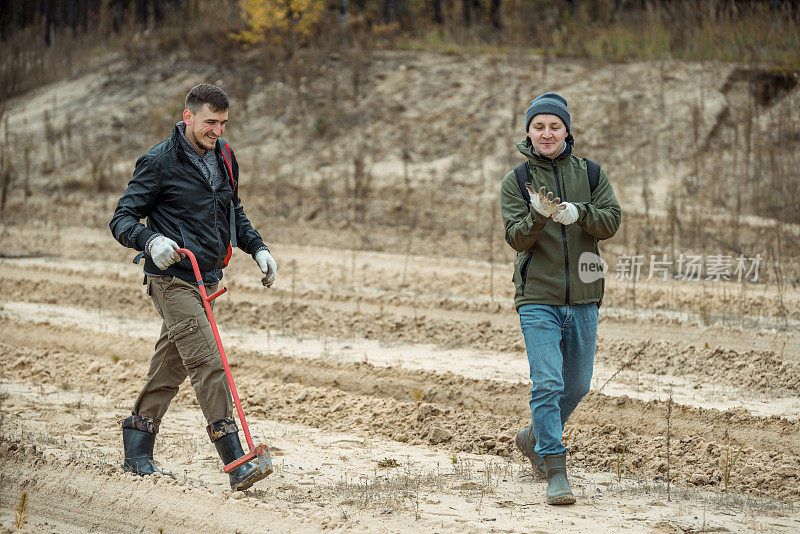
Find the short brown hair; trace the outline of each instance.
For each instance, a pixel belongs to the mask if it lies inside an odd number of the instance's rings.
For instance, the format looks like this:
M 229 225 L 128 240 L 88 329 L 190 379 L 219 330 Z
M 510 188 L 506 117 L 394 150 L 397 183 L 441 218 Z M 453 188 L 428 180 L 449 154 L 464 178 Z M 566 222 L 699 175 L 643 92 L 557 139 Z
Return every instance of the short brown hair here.
M 193 87 L 187 95 L 185 101 L 185 108 L 190 110 L 191 112 L 196 113 L 202 108 L 204 104 L 208 104 L 212 112 L 217 113 L 225 111 L 229 108 L 229 102 L 226 93 L 219 87 L 212 84 L 200 84 Z

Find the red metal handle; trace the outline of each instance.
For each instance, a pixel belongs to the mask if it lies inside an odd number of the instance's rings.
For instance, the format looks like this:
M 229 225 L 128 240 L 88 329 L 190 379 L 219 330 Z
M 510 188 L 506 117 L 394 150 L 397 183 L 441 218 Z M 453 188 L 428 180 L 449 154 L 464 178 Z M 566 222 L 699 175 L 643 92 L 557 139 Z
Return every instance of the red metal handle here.
M 227 292 L 227 288 L 223 287 L 214 293 L 208 296 L 206 300 L 211 301 L 213 300 L 219 296 Z
M 187 249 L 181 248 L 175 251 L 188 257 L 192 265 L 193 270 L 198 283 L 198 287 L 204 306 L 221 358 L 225 372 L 243 431 L 245 435 L 246 441 L 251 451 L 255 449 L 238 395 L 230 369 L 221 341 L 209 302 L 227 291 L 225 287 L 209 296 L 207 295 L 201 273 L 195 257 L 193 253 Z

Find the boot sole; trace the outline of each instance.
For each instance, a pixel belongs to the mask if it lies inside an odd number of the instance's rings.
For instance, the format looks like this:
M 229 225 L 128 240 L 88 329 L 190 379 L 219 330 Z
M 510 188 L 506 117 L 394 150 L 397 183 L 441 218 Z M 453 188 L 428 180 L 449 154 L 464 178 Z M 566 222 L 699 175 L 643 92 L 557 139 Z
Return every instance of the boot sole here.
M 176 477 L 173 473 L 169 472 L 162 471 L 156 468 L 151 472 L 143 472 L 129 466 L 123 465 L 123 471 L 132 473 L 143 477 L 146 476 L 150 476 L 156 474 L 160 474 L 164 476 L 168 476 L 174 478 Z
M 125 466 L 123 466 L 123 471 L 144 477 L 145 476 L 149 476 L 154 473 L 145 473 L 133 468 Z
M 272 474 L 273 470 L 269 467 L 266 472 L 262 473 L 258 470 L 253 471 L 257 474 L 252 477 L 245 480 L 231 487 L 233 491 L 242 491 L 250 488 L 254 484 Z
M 560 495 L 562 496 L 551 497 L 547 497 L 547 504 L 552 505 L 568 505 L 576 503 L 576 498 L 572 495 Z

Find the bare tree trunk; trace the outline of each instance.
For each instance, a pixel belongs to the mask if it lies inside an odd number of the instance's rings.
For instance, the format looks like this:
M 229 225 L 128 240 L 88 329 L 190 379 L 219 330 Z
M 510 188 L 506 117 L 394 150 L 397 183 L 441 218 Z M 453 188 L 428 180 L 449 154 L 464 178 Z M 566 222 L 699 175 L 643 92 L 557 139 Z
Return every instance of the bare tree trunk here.
M 72 32 L 72 36 L 75 37 L 77 34 L 77 10 L 79 1 L 74 0 L 70 1 L 64 2 L 65 19 L 65 24 L 69 26 Z
M 397 9 L 396 0 L 383 0 L 382 5 L 382 15 L 384 23 L 389 23 L 393 21 L 396 17 Z
M 13 169 L 11 160 L 7 151 L 10 145 L 9 138 L 9 131 L 8 120 L 6 117 L 5 122 L 5 141 L 4 148 L 0 150 L 0 219 L 2 219 L 5 209 L 7 198 L 13 177 Z
M 57 19 L 57 8 L 55 0 L 43 0 L 44 16 L 46 22 L 45 27 L 45 42 L 51 48 L 55 46 L 55 27 Z
M 444 21 L 442 6 L 442 0 L 432 0 L 433 14 L 433 22 L 438 25 L 443 25 Z
M 501 0 L 491 0 L 489 8 L 489 18 L 491 24 L 494 29 L 501 29 L 502 27 L 500 16 Z

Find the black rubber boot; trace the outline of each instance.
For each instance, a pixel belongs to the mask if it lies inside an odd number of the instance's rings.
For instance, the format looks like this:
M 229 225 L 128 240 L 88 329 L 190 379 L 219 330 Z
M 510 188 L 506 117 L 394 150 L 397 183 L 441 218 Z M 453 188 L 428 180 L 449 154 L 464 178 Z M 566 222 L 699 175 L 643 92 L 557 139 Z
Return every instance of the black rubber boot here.
M 546 499 L 548 504 L 555 505 L 561 505 L 574 504 L 576 500 L 572 492 L 567 478 L 565 462 L 566 458 L 566 454 L 560 455 L 552 455 L 544 456 L 543 459 L 545 466 L 548 485 L 546 493 Z
M 124 455 L 123 470 L 143 476 L 158 473 L 169 476 L 173 475 L 157 468 L 154 463 L 153 452 L 156 434 L 158 430 L 158 424 L 147 418 L 133 415 L 122 421 Z
M 529 426 L 519 431 L 515 439 L 515 444 L 522 454 L 530 460 L 535 473 L 542 477 L 546 477 L 546 473 L 544 461 L 539 455 L 534 452 L 536 442 L 531 424 Z
M 221 420 L 211 424 L 208 428 L 209 433 L 220 457 L 225 466 L 245 455 L 241 445 L 235 421 L 231 420 Z M 240 491 L 250 488 L 254 483 L 267 477 L 273 471 L 269 469 L 262 473 L 258 463 L 252 461 L 241 465 L 229 473 L 230 486 L 233 491 Z M 230 432 L 220 436 L 220 430 Z

